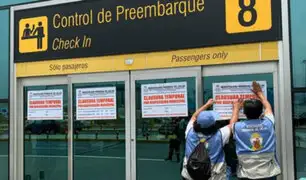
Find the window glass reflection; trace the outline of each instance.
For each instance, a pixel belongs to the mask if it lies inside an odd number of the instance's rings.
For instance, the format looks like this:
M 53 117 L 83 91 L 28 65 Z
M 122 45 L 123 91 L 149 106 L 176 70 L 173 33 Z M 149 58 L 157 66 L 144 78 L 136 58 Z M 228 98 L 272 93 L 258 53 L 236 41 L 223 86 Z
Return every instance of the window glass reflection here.
M 25 179 L 38 179 L 51 180 L 55 179 L 60 180 L 67 180 L 68 176 L 68 171 L 67 138 L 68 104 L 68 100 L 67 85 L 53 85 L 51 86 L 33 86 L 24 88 L 24 171 Z M 27 116 L 28 114 L 28 91 L 40 91 L 42 90 L 62 90 L 63 94 L 63 111 L 62 120 L 44 120 L 40 119 L 34 120 L 29 120 Z M 46 112 L 46 114 L 41 114 L 43 118 L 47 113 L 52 114 L 51 112 Z
M 294 125 L 295 145 L 295 153 L 296 173 L 297 179 L 304 177 L 305 179 L 306 175 L 306 155 L 305 157 L 306 151 L 306 92 L 304 93 L 298 93 L 294 94 L 293 101 L 294 101 L 293 106 L 293 119 L 295 126 Z
M 118 82 L 111 82 L 91 83 L 73 84 L 73 103 L 74 125 L 74 180 L 95 179 L 104 179 L 102 177 L 113 180 L 120 180 L 125 179 L 125 149 L 125 121 L 126 123 L 125 114 L 125 83 L 122 81 Z M 115 88 L 116 96 L 116 116 L 106 119 L 98 119 L 78 120 L 76 115 L 77 107 L 77 91 L 87 92 L 91 91 L 95 91 L 96 88 Z M 83 112 L 83 115 L 92 117 L 95 116 L 105 116 L 113 109 L 109 105 L 109 109 L 105 108 L 103 112 L 97 109 L 90 111 Z M 109 92 L 108 97 L 112 99 L 113 94 Z
M 8 103 L 0 103 L 0 148 L 0 165 L 1 169 L 0 170 L 0 178 L 1 180 L 3 179 L 4 180 L 8 179 L 8 174 L 9 168 L 8 170 L 9 161 L 8 156 L 9 158 L 9 130 L 8 111 Z
M 140 180 L 146 179 L 147 180 L 153 180 L 160 179 L 158 180 L 180 179 L 180 170 L 182 166 L 182 158 L 184 154 L 185 142 L 185 137 L 184 135 L 185 129 L 190 118 L 190 114 L 194 113 L 196 105 L 196 87 L 195 78 L 191 77 L 189 78 L 157 79 L 136 81 L 136 135 L 137 141 L 136 145 L 137 159 L 137 179 Z M 142 104 L 141 85 L 150 84 L 167 83 L 171 83 L 173 82 L 187 82 L 187 88 L 188 115 L 185 117 L 178 117 L 174 118 L 170 117 L 142 118 Z
M 1 38 L 0 45 L 0 65 L 1 63 L 0 70 L 0 77 L 2 77 L 1 81 L 0 92 L 0 99 L 7 99 L 8 97 L 8 88 L 9 84 L 8 82 L 9 78 L 8 73 L 9 75 L 9 26 L 9 10 L 0 10 L 0 19 L 1 23 L 0 34 L 0 40 Z M 1 0 L 0 5 L 2 2 L 2 0 Z
M 306 50 L 305 52 L 306 46 L 306 40 L 305 42 L 306 34 L 306 25 L 305 21 L 306 17 L 306 13 L 305 9 L 306 5 L 306 1 L 304 0 L 291 0 L 290 3 L 291 13 L 290 18 L 291 16 L 291 38 L 292 44 L 291 42 L 292 50 L 292 58 L 293 86 L 296 87 L 306 87 Z

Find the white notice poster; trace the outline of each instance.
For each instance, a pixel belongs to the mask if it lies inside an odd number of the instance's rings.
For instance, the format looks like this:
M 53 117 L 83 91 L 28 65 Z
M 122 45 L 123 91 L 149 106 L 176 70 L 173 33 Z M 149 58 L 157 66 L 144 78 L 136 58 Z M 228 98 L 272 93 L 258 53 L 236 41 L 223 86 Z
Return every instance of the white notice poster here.
M 28 91 L 28 103 L 27 101 L 28 106 L 27 119 L 30 120 L 62 120 L 63 118 L 63 90 L 59 89 L 60 90 L 50 90 L 32 91 Z
M 142 103 L 142 118 L 161 117 L 181 117 L 188 116 L 187 90 L 187 82 L 176 82 L 174 83 L 148 84 L 141 85 Z
M 251 92 L 252 86 L 252 82 L 250 81 L 248 82 L 231 82 L 217 83 L 213 83 L 213 98 L 216 102 L 214 105 L 214 110 L 218 112 L 219 112 L 221 119 L 230 119 L 232 115 L 232 102 L 239 99 L 255 99 L 256 97 L 252 91 Z M 267 86 L 266 81 L 258 81 L 262 88 L 263 93 L 267 96 Z M 241 110 L 239 117 L 240 118 L 245 118 Z
M 103 87 L 99 88 L 81 88 L 76 90 L 77 104 L 77 120 L 105 120 L 116 119 L 117 115 L 116 106 L 116 87 Z

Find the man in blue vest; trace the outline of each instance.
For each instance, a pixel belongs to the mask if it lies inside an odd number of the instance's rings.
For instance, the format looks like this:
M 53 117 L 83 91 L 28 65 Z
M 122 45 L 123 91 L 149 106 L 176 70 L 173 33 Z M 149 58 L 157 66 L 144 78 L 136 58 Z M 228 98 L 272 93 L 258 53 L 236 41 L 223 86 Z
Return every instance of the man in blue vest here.
M 257 82 L 253 82 L 253 88 L 252 90 L 258 99 L 246 100 L 243 106 L 244 113 L 248 119 L 246 121 L 238 122 L 232 126 L 233 130 L 234 139 L 236 140 L 236 152 L 238 156 L 239 166 L 238 164 L 237 175 L 240 179 L 262 179 L 266 180 L 275 179 L 275 177 L 281 173 L 280 167 L 276 157 L 276 139 L 274 127 L 275 120 L 273 115 L 272 108 L 270 104 L 264 95 L 262 91 L 261 87 Z M 263 113 L 263 107 L 265 110 Z
M 220 129 L 216 126 L 216 120 L 218 120 L 219 116 L 216 112 L 212 111 L 205 111 L 213 105 L 214 102 L 211 98 L 207 103 L 196 111 L 193 115 L 187 126 L 185 134 L 186 136 L 186 142 L 185 155 L 183 164 L 182 175 L 184 179 L 189 180 L 193 180 L 188 173 L 186 165 L 189 158 L 195 148 L 199 143 L 201 139 L 205 138 L 207 143 L 206 145 L 211 163 L 212 172 L 210 180 L 228 180 L 230 176 L 230 169 L 227 165 L 225 161 L 225 155 L 223 149 L 224 145 L 228 143 L 231 135 L 231 128 L 234 123 L 238 121 L 239 111 L 242 105 L 242 100 L 238 101 L 233 104 L 233 114 L 231 119 L 229 125 L 226 126 Z

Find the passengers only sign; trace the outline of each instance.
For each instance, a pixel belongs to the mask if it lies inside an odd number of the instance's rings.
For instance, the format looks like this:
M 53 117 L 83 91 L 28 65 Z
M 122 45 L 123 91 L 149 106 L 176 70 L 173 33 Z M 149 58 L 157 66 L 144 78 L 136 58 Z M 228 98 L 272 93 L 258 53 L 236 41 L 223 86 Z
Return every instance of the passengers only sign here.
M 106 0 L 104 1 L 88 1 L 15 11 L 14 13 L 15 61 L 18 62 L 73 58 L 102 56 L 106 55 L 170 50 L 242 43 L 270 41 L 275 41 L 281 39 L 280 1 L 264 0 L 154 0 L 140 0 L 122 1 Z

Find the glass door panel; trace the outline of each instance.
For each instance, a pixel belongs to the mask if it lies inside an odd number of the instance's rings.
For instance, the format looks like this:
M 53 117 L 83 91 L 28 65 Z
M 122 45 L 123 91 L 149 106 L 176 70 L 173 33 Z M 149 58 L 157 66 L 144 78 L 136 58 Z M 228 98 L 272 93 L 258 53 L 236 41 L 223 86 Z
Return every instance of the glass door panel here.
M 8 169 L 9 161 L 9 131 L 9 120 L 8 116 L 9 114 L 8 107 L 8 103 L 0 103 L 0 142 L 1 146 L 0 155 L 0 167 L 2 167 L 0 172 L 0 179 L 4 179 L 2 180 L 8 179 L 9 175 L 8 177 L 9 167 Z
M 139 80 L 135 81 L 136 91 L 136 143 L 137 177 L 138 180 L 153 180 L 160 179 L 158 180 L 180 179 L 181 161 L 184 154 L 184 135 L 185 127 L 190 117 L 188 116 L 195 111 L 196 105 L 196 77 L 189 77 L 187 78 L 173 78 L 161 79 Z M 162 84 L 165 83 L 187 83 L 187 111 L 186 115 L 179 115 L 179 112 L 170 109 L 166 110 L 169 116 L 165 116 L 161 117 L 155 112 L 156 117 L 152 117 L 153 115 L 149 118 L 145 117 L 144 112 L 142 109 L 142 85 L 151 85 Z M 162 113 L 164 107 L 162 105 L 157 105 Z M 145 113 L 148 114 L 147 109 L 145 109 Z
M 306 93 L 298 92 L 300 93 L 295 93 L 293 97 L 294 118 L 293 119 L 295 124 L 294 128 L 295 144 L 295 150 L 296 176 L 301 179 L 306 176 L 306 155 L 305 157 L 306 151 L 306 100 Z
M 30 86 L 24 87 L 24 155 L 24 167 L 25 179 L 38 179 L 51 180 L 55 179 L 60 180 L 67 180 L 68 176 L 68 166 L 67 131 L 66 131 L 68 115 L 68 94 L 66 85 L 50 85 L 46 86 Z
M 125 109 L 125 81 L 117 81 L 115 82 L 83 83 L 73 84 L 73 112 L 74 156 L 74 179 L 77 180 L 91 179 L 122 180 L 126 178 L 125 164 L 126 157 L 125 153 L 126 149 L 125 136 L 126 129 L 125 124 L 126 120 Z
M 274 91 L 273 74 L 271 73 L 265 73 L 261 74 L 251 74 L 235 75 L 213 76 L 207 76 L 203 77 L 204 101 L 205 103 L 208 99 L 213 98 L 213 83 L 217 83 L 236 82 L 247 82 L 245 81 L 251 82 L 255 80 L 258 81 L 265 81 L 267 84 L 267 97 L 272 106 L 273 110 L 274 108 Z M 225 147 L 225 151 L 227 159 L 227 164 L 232 164 L 232 178 L 230 179 L 236 179 L 237 158 L 235 151 L 234 140 L 233 141 L 232 137 L 229 145 Z M 217 121 L 217 124 L 220 128 L 226 125 L 228 125 L 229 121 L 230 120 L 220 120 L 222 121 Z M 244 119 L 239 119 L 242 120 Z

